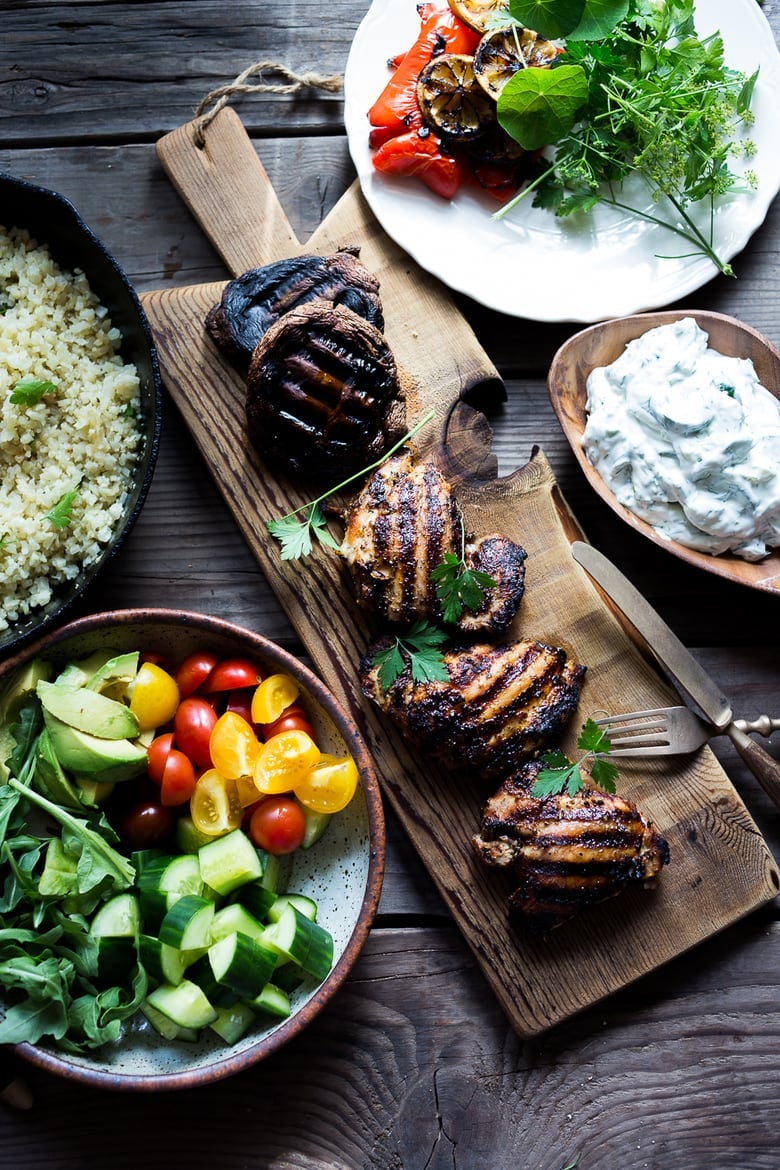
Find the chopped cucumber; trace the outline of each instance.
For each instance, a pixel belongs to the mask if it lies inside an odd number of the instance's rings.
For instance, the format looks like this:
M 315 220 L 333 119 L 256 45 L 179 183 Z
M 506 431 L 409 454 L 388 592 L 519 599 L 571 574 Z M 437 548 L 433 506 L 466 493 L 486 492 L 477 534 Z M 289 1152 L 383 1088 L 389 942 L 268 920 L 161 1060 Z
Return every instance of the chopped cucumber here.
M 237 901 L 258 921 L 263 922 L 267 917 L 269 909 L 276 901 L 278 896 L 274 891 L 269 889 L 260 880 L 241 887 L 236 894 Z
M 137 956 L 135 939 L 128 937 L 120 937 L 106 935 L 97 937 L 97 969 L 99 981 L 104 984 L 113 985 L 126 982 L 129 973 L 133 968 Z
M 333 958 L 333 941 L 331 935 L 321 926 L 305 917 L 292 903 L 288 903 L 282 910 L 277 921 L 266 928 L 264 939 L 265 945 L 275 948 L 283 957 L 296 963 L 319 981 L 323 980 L 331 969 Z
M 211 942 L 217 942 L 231 933 L 241 932 L 256 941 L 262 943 L 264 928 L 258 920 L 241 903 L 233 903 L 219 909 L 215 914 L 211 929 Z
M 146 1002 L 181 1027 L 192 1029 L 197 1031 L 209 1025 L 217 1017 L 217 1012 L 200 988 L 190 980 L 185 979 L 176 986 L 162 984 L 149 993 Z
M 186 814 L 178 818 L 175 831 L 176 844 L 182 854 L 197 854 L 199 848 L 213 840 L 213 836 L 204 833 L 196 827 L 191 817 Z
M 196 1029 L 183 1027 L 177 1024 L 163 1013 L 151 1005 L 148 1000 L 141 1004 L 141 1011 L 158 1034 L 167 1040 L 176 1040 L 194 1042 L 198 1040 L 200 1034 Z
M 188 894 L 178 899 L 167 911 L 161 923 L 158 935 L 160 942 L 183 951 L 204 948 L 210 946 L 210 931 L 215 912 L 214 904 L 211 900 L 192 894 Z
M 312 921 L 316 921 L 317 911 L 317 906 L 314 900 L 305 895 L 298 893 L 289 893 L 278 896 L 267 912 L 267 918 L 270 923 L 278 922 L 285 908 L 289 904 L 293 905 L 302 915 Z
M 139 936 L 141 923 L 138 897 L 131 893 L 120 893 L 106 901 L 95 913 L 90 926 L 90 933 L 95 937 L 134 938 Z
M 218 982 L 212 969 L 207 951 L 187 969 L 187 978 L 198 985 L 215 1008 L 230 1006 L 236 1003 L 239 997 L 232 989 Z
M 260 994 L 251 1001 L 251 1006 L 255 1011 L 269 1014 L 279 1018 L 287 1018 L 291 1013 L 291 1005 L 289 996 L 286 991 L 274 984 L 269 982 L 263 989 Z
M 301 849 L 308 849 L 320 839 L 330 823 L 332 814 L 315 811 L 301 804 L 305 819 L 305 826 L 304 835 L 301 844 Z
M 149 976 L 155 983 L 167 983 L 175 986 L 181 982 L 189 966 L 204 952 L 202 948 L 194 951 L 183 950 L 161 942 L 157 937 L 142 933 L 139 937 L 139 960 Z
M 242 1003 L 237 1003 L 228 1007 L 219 1008 L 217 1018 L 208 1026 L 227 1044 L 231 1045 L 236 1043 L 249 1029 L 255 1023 L 256 1017 L 251 1007 Z
M 274 970 L 277 960 L 277 953 L 243 934 L 234 932 L 209 947 L 208 956 L 216 980 L 243 998 L 252 998 L 258 995 Z
M 249 837 L 239 828 L 200 847 L 198 857 L 202 879 L 210 888 L 223 895 L 228 894 L 247 883 L 262 878 L 263 872 L 261 860 Z

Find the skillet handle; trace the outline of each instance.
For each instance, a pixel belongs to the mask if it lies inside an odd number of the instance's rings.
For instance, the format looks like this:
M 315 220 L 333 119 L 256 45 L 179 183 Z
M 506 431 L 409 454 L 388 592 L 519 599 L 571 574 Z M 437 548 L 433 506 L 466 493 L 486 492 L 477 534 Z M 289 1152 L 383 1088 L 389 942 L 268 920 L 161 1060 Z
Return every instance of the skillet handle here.
M 776 761 L 765 749 L 732 723 L 725 731 L 734 744 L 738 753 L 753 773 L 769 797 L 780 807 L 780 762 Z

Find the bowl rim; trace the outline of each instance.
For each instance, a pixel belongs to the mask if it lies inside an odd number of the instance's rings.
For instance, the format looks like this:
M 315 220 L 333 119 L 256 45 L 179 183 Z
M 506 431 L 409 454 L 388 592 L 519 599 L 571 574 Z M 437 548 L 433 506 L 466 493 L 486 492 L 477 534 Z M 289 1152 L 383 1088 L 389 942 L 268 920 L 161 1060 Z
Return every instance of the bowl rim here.
M 547 377 L 548 395 L 562 429 L 588 483 L 617 516 L 660 548 L 683 561 L 729 581 L 774 594 L 780 593 L 780 548 L 775 549 L 759 562 L 751 562 L 728 552 L 716 555 L 689 548 L 660 534 L 655 528 L 622 504 L 587 458 L 581 443 L 585 417 L 585 382 L 594 364 L 583 358 L 589 342 L 613 327 L 625 330 L 626 336 L 615 353 L 616 358 L 626 343 L 654 327 L 691 317 L 707 332 L 707 324 L 720 323 L 758 343 L 778 367 L 777 385 L 780 386 L 780 352 L 767 337 L 752 326 L 732 316 L 715 311 L 690 308 L 639 313 L 598 322 L 576 332 L 564 342 L 554 354 Z M 562 392 L 568 382 L 565 373 L 567 362 L 576 370 L 577 394 L 567 396 Z M 775 398 L 780 398 L 777 388 L 766 387 Z
M 151 327 L 138 294 L 126 273 L 113 254 L 89 225 L 71 200 L 57 191 L 0 170 L 0 223 L 2 219 L 3 192 L 6 188 L 19 193 L 31 193 L 44 202 L 56 204 L 71 221 L 74 229 L 102 259 L 110 269 L 134 313 L 144 345 L 148 352 L 150 377 L 149 394 L 150 425 L 144 429 L 145 440 L 138 467 L 144 473 L 138 478 L 133 477 L 133 489 L 136 495 L 132 508 L 123 517 L 110 542 L 91 565 L 81 570 L 73 582 L 63 583 L 54 591 L 55 596 L 47 606 L 32 611 L 21 621 L 32 623 L 14 635 L 14 622 L 7 630 L 0 633 L 0 654 L 10 653 L 30 642 L 59 623 L 92 585 L 103 569 L 117 554 L 132 530 L 145 503 L 153 478 L 159 453 L 162 430 L 162 380 L 158 353 Z M 38 237 L 25 223 L 5 225 L 22 227 Z M 40 238 L 40 243 L 56 248 L 49 239 Z M 65 596 L 57 599 L 57 591 L 65 587 Z
M 130 608 L 105 611 L 84 616 L 48 632 L 0 663 L 0 680 L 35 657 L 53 653 L 57 647 L 75 637 L 116 625 L 191 625 L 202 628 L 205 636 L 247 639 L 259 653 L 281 668 L 295 672 L 316 702 L 320 703 L 348 743 L 358 765 L 368 813 L 368 867 L 365 889 L 353 932 L 339 959 L 308 1001 L 292 1016 L 252 1046 L 232 1056 L 229 1050 L 205 1067 L 183 1072 L 152 1074 L 124 1074 L 71 1063 L 67 1053 L 57 1053 L 26 1042 L 15 1046 L 16 1053 L 30 1064 L 70 1080 L 109 1090 L 140 1091 L 178 1090 L 205 1085 L 238 1073 L 266 1058 L 300 1033 L 341 988 L 366 942 L 378 905 L 383 882 L 386 854 L 386 829 L 382 799 L 375 767 L 356 722 L 317 675 L 290 652 L 262 634 L 222 618 L 203 613 L 165 608 Z

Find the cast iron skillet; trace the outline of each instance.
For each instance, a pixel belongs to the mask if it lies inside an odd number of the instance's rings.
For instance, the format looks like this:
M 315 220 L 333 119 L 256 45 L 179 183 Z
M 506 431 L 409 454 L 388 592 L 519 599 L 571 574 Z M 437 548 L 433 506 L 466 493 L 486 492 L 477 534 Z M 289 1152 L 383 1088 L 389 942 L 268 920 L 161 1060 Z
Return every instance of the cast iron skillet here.
M 72 204 L 61 195 L 0 172 L 0 225 L 27 229 L 38 242 L 46 245 L 59 265 L 66 269 L 80 268 L 122 335 L 121 353 L 124 360 L 136 366 L 140 380 L 142 446 L 134 483 L 112 540 L 95 563 L 58 589 L 47 606 L 39 608 L 0 633 L 0 655 L 4 655 L 56 624 L 84 592 L 123 543 L 139 514 L 151 483 L 159 445 L 161 418 L 161 386 L 157 357 L 150 329 L 139 300 L 128 279 L 114 258 L 86 224 Z

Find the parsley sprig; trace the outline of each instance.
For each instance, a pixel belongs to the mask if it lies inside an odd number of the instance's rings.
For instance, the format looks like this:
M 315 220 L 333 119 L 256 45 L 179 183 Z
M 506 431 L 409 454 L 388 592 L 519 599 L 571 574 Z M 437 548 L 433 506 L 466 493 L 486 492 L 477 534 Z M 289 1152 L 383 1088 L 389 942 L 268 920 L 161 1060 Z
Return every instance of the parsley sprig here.
M 74 504 L 78 495 L 80 484 L 74 488 L 63 494 L 51 509 L 46 513 L 46 517 L 58 531 L 70 525 L 73 519 L 72 512 Z
M 592 782 L 611 794 L 616 791 L 615 780 L 618 774 L 617 766 L 605 758 L 612 750 L 612 744 L 605 730 L 591 718 L 587 718 L 577 739 L 577 747 L 586 754 L 576 762 L 570 761 L 561 750 L 547 751 L 541 757 L 547 767 L 540 770 L 531 789 L 531 796 L 542 798 L 564 792 L 574 796 L 585 784 L 581 767 L 586 762 L 590 763 L 590 775 Z
M 712 261 L 723 274 L 733 275 L 732 267 L 718 256 L 713 245 L 714 211 L 717 198 L 746 191 L 758 181 L 750 169 L 741 176 L 731 170 L 731 159 L 739 153 L 749 158 L 756 146 L 749 140 L 738 141 L 738 131 L 753 121 L 750 105 L 758 73 L 747 76 L 725 66 L 723 41 L 718 34 L 700 40 L 694 27 L 694 0 L 555 0 L 509 0 L 512 17 L 549 38 L 565 38 L 565 49 L 551 69 L 519 69 L 498 96 L 497 111 L 500 125 L 528 151 L 553 145 L 555 159 L 523 190 L 494 215 L 499 218 L 532 192 L 534 205 L 563 216 L 590 211 L 599 201 L 670 230 Z M 652 195 L 653 210 L 628 204 L 621 193 L 623 181 L 635 173 L 645 181 Z M 709 210 L 708 227 L 700 228 L 688 208 L 701 204 Z
M 461 546 L 460 555 L 450 551 L 446 551 L 442 562 L 431 571 L 430 576 L 436 588 L 436 594 L 442 608 L 442 620 L 446 623 L 457 623 L 465 609 L 473 612 L 479 609 L 483 602 L 487 590 L 495 587 L 496 583 L 492 576 L 482 571 L 469 568 L 465 561 L 465 529 L 461 518 Z
M 313 537 L 322 544 L 332 549 L 338 549 L 339 545 L 327 529 L 327 519 L 321 506 L 325 500 L 381 465 L 433 419 L 436 412 L 432 409 L 421 419 L 378 460 L 329 489 L 314 500 L 301 506 L 280 519 L 269 520 L 266 525 L 270 534 L 282 544 L 281 560 L 296 560 L 311 554 L 314 546 Z
M 50 381 L 34 378 L 24 378 L 16 381 L 11 392 L 9 400 L 14 404 L 28 406 L 34 406 L 38 404 L 45 394 L 52 394 L 57 392 L 57 386 Z
M 387 691 L 404 671 L 408 663 L 413 681 L 447 681 L 449 677 L 444 662 L 441 647 L 448 639 L 448 634 L 427 621 L 417 621 L 402 635 L 395 635 L 390 646 L 375 653 L 372 662 L 378 669 L 378 682 L 383 691 Z

